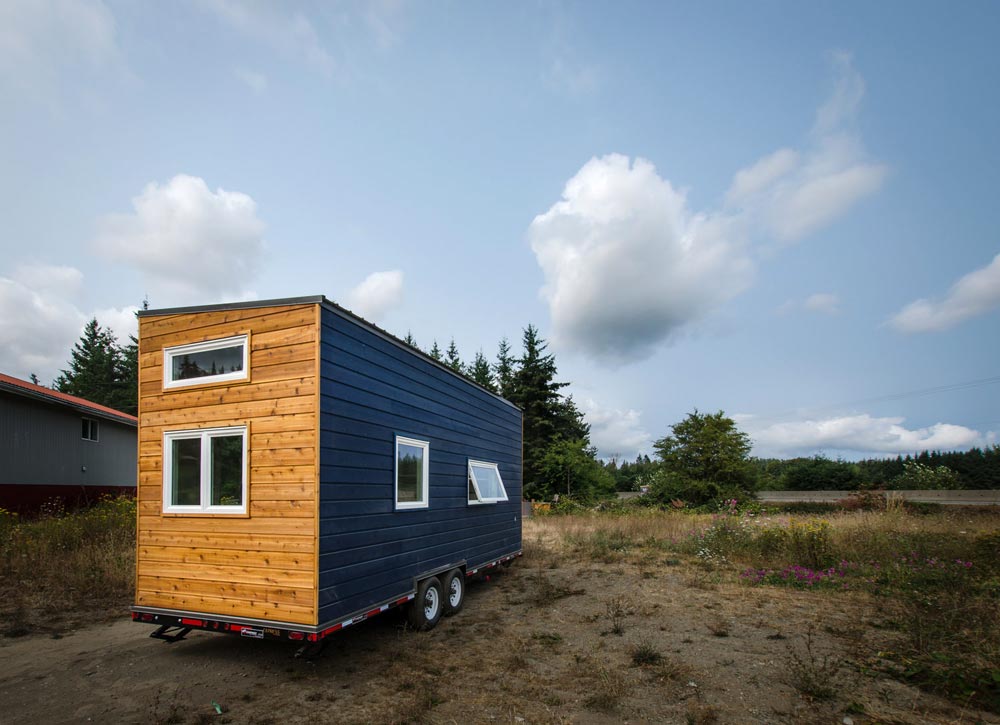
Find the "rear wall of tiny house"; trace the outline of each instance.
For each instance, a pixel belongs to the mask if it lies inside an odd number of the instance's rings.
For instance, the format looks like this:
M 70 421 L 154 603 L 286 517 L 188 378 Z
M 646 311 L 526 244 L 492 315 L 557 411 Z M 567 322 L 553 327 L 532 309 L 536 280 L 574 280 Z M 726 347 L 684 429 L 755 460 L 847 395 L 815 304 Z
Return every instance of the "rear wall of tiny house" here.
M 139 315 L 140 366 L 137 579 L 136 605 L 311 625 L 317 622 L 317 543 L 318 457 L 317 438 L 319 411 L 318 378 L 319 304 L 286 304 L 273 306 L 225 308 L 215 310 Z M 247 513 L 240 516 L 172 514 L 163 513 L 164 432 L 239 425 L 248 427 Z M 249 380 L 163 389 L 164 348 L 245 334 L 249 336 Z

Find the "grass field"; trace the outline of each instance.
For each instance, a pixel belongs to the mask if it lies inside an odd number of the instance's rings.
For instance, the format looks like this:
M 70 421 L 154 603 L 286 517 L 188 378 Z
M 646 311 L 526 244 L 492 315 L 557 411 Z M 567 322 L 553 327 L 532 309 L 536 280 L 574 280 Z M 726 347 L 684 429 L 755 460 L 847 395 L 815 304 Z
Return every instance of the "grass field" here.
M 336 636 L 322 659 L 311 663 L 291 659 L 291 649 L 198 632 L 184 642 L 161 649 L 130 623 L 87 627 L 95 622 L 124 618 L 131 598 L 135 509 L 130 501 L 108 501 L 89 511 L 22 522 L 5 515 L 0 524 L 2 632 L 11 678 L 4 687 L 22 687 L 25 667 L 46 680 L 52 699 L 27 698 L 18 716 L 45 720 L 49 701 L 72 700 L 127 720 L 203 722 L 213 718 L 209 703 L 227 693 L 226 712 L 218 721 L 267 723 L 309 718 L 316 702 L 334 701 L 341 722 L 600 722 L 626 720 L 687 723 L 790 722 L 972 723 L 997 721 L 1000 708 L 1000 510 L 962 509 L 816 510 L 794 514 L 728 507 L 714 514 L 646 510 L 542 516 L 524 521 L 524 557 L 493 582 L 471 587 L 466 609 L 427 634 L 408 631 L 401 616 L 385 615 Z M 74 654 L 92 648 L 94 661 L 54 677 L 29 641 L 39 633 L 63 636 Z M 178 686 L 191 666 L 202 667 L 208 657 L 214 664 L 202 676 L 203 697 Z M 112 635 L 127 658 L 104 659 L 102 641 Z M 95 670 L 109 678 L 103 690 L 84 675 Z

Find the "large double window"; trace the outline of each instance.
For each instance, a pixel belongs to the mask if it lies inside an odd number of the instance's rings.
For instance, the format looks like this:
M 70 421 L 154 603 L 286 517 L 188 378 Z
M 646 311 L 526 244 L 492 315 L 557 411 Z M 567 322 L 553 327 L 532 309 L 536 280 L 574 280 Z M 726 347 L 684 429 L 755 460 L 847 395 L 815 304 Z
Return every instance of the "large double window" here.
M 396 510 L 426 508 L 429 504 L 428 486 L 429 472 L 429 442 L 400 436 L 396 436 L 395 449 L 395 506 Z
M 249 363 L 248 358 L 248 339 L 247 334 L 229 338 L 164 348 L 164 389 L 177 388 L 211 383 L 244 380 L 248 378 Z
M 164 436 L 163 509 L 165 513 L 198 513 L 243 514 L 247 512 L 247 430 L 245 426 L 166 432 Z

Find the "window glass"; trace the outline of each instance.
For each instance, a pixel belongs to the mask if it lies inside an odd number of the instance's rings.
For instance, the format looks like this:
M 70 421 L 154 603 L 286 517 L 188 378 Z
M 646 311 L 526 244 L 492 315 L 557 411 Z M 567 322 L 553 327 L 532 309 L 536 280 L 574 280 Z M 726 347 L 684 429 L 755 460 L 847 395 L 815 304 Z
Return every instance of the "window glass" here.
M 469 503 L 490 503 L 507 500 L 507 495 L 499 471 L 497 464 L 469 460 Z
M 164 437 L 164 511 L 168 513 L 204 513 L 237 514 L 246 512 L 247 484 L 246 461 L 246 427 L 223 428 L 165 432 Z
M 193 352 L 172 356 L 172 380 L 185 380 L 209 376 L 214 376 L 243 371 L 243 344 L 200 352 Z
M 185 506 L 199 506 L 201 502 L 200 491 L 201 445 L 201 438 L 188 438 L 171 440 L 171 481 L 172 489 L 171 504 Z
M 429 442 L 401 437 L 396 437 L 395 493 L 395 504 L 397 509 L 427 508 L 428 502 Z
M 246 335 L 235 337 L 164 348 L 164 387 L 168 389 L 214 382 L 244 380 L 248 379 L 248 339 Z
M 212 471 L 211 482 L 211 502 L 213 506 L 238 506 L 242 504 L 243 452 L 243 435 L 215 436 L 210 438 Z
M 94 419 L 84 418 L 82 420 L 82 438 L 85 440 L 98 441 L 98 421 Z

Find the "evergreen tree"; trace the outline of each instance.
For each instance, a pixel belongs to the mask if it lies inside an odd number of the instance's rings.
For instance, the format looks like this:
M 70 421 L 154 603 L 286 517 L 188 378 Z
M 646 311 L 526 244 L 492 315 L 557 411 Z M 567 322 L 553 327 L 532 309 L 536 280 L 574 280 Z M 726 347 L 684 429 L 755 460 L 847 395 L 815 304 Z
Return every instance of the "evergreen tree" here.
M 430 357 L 437 361 L 442 361 L 442 354 L 440 349 L 435 338 L 429 353 Z
M 444 362 L 449 367 L 453 370 L 463 375 L 465 367 L 462 362 L 457 347 L 453 338 L 452 338 L 447 349 Z
M 412 335 L 409 329 L 403 341 L 412 347 L 419 349 L 419 347 L 416 342 L 415 338 Z
M 116 379 L 115 403 L 112 407 L 132 415 L 137 415 L 138 409 L 138 341 L 135 336 L 129 335 L 130 343 L 120 349 L 118 373 Z
M 40 381 L 36 374 L 35 373 L 31 373 L 29 378 L 32 383 L 36 385 L 40 385 Z
M 499 342 L 496 362 L 493 366 L 493 370 L 497 388 L 500 395 L 506 398 L 510 398 L 513 384 L 513 379 L 515 372 L 515 360 L 511 354 L 510 346 L 506 336 Z
M 524 488 L 526 498 L 544 496 L 552 493 L 542 475 L 541 462 L 548 448 L 559 438 L 583 440 L 585 445 L 589 443 L 581 416 L 570 399 L 563 399 L 560 390 L 569 384 L 555 381 L 557 373 L 554 356 L 545 354 L 546 342 L 539 336 L 537 328 L 529 324 L 523 335 L 523 351 L 507 397 L 523 410 Z M 574 436 L 570 434 L 582 429 L 584 436 Z
M 475 382 L 493 392 L 498 392 L 492 378 L 490 365 L 480 349 L 476 354 L 473 365 L 471 367 L 470 376 Z
M 80 339 L 75 345 L 72 352 L 69 367 L 54 381 L 53 386 L 58 391 L 77 396 L 98 404 L 114 407 L 120 402 L 118 399 L 121 388 L 119 384 L 124 364 L 122 351 L 117 345 L 113 332 L 109 329 L 102 328 L 94 317 L 85 327 Z

